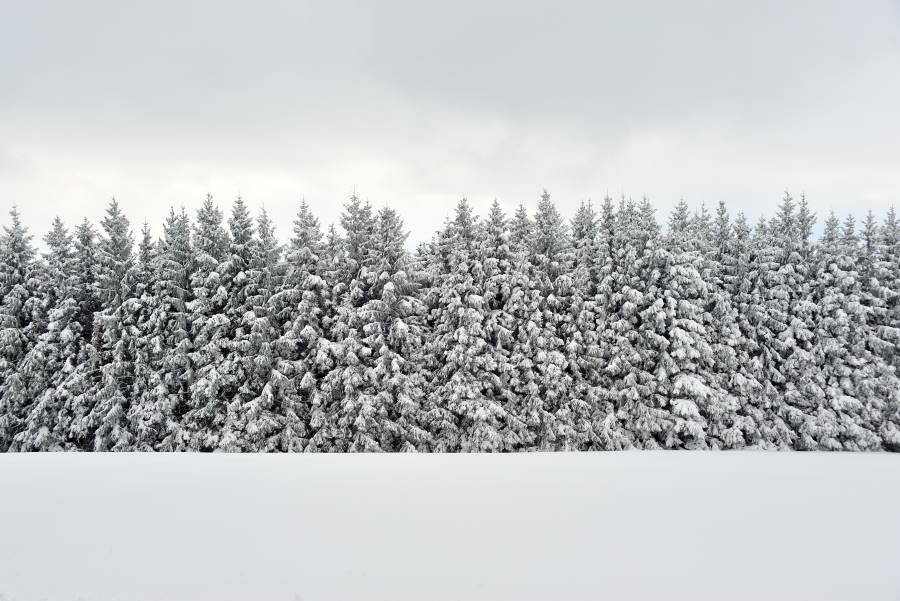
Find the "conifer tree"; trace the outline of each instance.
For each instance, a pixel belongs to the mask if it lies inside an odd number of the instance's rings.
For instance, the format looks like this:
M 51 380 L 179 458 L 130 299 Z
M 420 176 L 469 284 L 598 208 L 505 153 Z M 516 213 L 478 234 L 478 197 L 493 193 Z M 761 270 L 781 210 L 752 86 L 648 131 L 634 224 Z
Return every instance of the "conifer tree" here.
M 214 301 L 215 312 L 200 326 L 202 333 L 196 345 L 203 345 L 202 367 L 195 376 L 190 407 L 184 419 L 188 444 L 191 449 L 210 451 L 240 451 L 239 433 L 242 428 L 243 405 L 252 398 L 244 384 L 247 380 L 247 363 L 242 353 L 247 341 L 248 333 L 242 323 L 246 306 L 254 239 L 253 222 L 245 202 L 238 196 L 233 205 L 229 221 L 229 245 L 226 257 L 219 265 L 212 281 L 218 283 Z M 211 227 L 216 218 L 215 211 L 210 211 L 208 220 Z
M 273 318 L 281 325 L 280 334 L 274 345 L 274 361 L 268 385 L 270 392 L 281 407 L 281 447 L 285 450 L 299 450 L 305 448 L 309 432 L 308 426 L 314 408 L 319 411 L 322 405 L 318 384 L 333 366 L 330 360 L 327 332 L 330 325 L 330 317 L 326 314 L 329 289 L 323 277 L 326 261 L 322 235 L 318 221 L 303 200 L 293 227 L 293 234 L 287 252 L 287 265 L 283 283 L 269 301 Z M 317 426 L 325 419 L 320 412 L 316 417 Z
M 105 216 L 101 223 L 103 233 L 100 238 L 98 249 L 99 267 L 99 282 L 100 300 L 106 308 L 112 307 L 122 301 L 127 292 L 122 289 L 122 284 L 133 261 L 133 237 L 128 220 L 120 209 L 117 201 L 113 198 L 107 208 Z
M 94 313 L 101 310 L 99 277 L 100 269 L 100 259 L 95 230 L 88 220 L 84 219 L 76 228 L 74 236 L 74 254 L 73 258 L 74 286 L 74 297 L 78 305 L 78 315 L 77 319 L 81 326 L 84 340 L 92 340 Z
M 375 451 L 390 451 L 397 440 L 398 430 L 395 422 L 391 421 L 389 411 L 373 385 L 371 368 L 377 354 L 367 331 L 367 319 L 369 303 L 378 298 L 379 287 L 376 271 L 376 223 L 369 202 L 364 203 L 354 194 L 344 208 L 340 219 L 344 234 L 341 259 L 336 266 L 339 283 L 333 290 L 337 307 L 331 334 L 334 343 L 329 348 L 333 356 L 333 366 L 325 378 L 321 406 L 315 408 L 311 424 L 315 431 L 310 441 L 310 450 Z
M 241 387 L 245 399 L 241 412 L 241 449 L 249 451 L 261 451 L 282 450 L 282 431 L 283 399 L 278 388 L 270 385 L 275 357 L 274 345 L 279 336 L 278 325 L 269 301 L 281 283 L 281 247 L 275 236 L 274 226 L 264 208 L 257 219 L 257 235 L 253 242 L 246 291 L 246 303 L 240 322 L 245 333 L 244 339 L 239 342 L 239 353 L 243 362 L 243 372 L 246 378 Z M 297 450 L 302 447 L 302 441 L 290 440 L 288 450 Z
M 74 370 L 81 345 L 81 328 L 77 321 L 78 307 L 73 297 L 74 287 L 72 238 L 62 221 L 56 216 L 49 233 L 43 239 L 48 250 L 44 254 L 44 266 L 38 292 L 42 298 L 41 307 L 48 317 L 46 330 L 41 333 L 20 364 L 19 372 L 25 382 L 27 407 L 22 411 L 26 414 L 22 431 L 16 435 L 12 447 L 16 450 L 57 450 L 62 448 L 63 441 L 53 435 L 61 409 L 57 388 L 68 374 Z
M 3 233 L 0 237 L 0 290 L 2 297 L 0 308 L 0 450 L 7 450 L 15 437 L 23 428 L 25 416 L 29 404 L 26 375 L 20 372 L 20 363 L 27 354 L 32 343 L 32 319 L 29 308 L 35 292 L 35 284 L 32 278 L 35 267 L 35 251 L 31 243 L 32 237 L 28 230 L 22 223 L 18 208 L 14 206 L 10 211 L 11 224 L 3 227 Z
M 171 211 L 156 242 L 146 221 L 134 250 L 129 221 L 113 201 L 98 232 L 84 219 L 71 234 L 59 218 L 52 221 L 39 257 L 15 207 L 0 240 L 0 450 L 409 451 L 501 451 L 660 448 L 859 450 L 900 450 L 900 314 L 900 226 L 892 209 L 880 225 L 870 212 L 862 224 L 829 216 L 822 237 L 814 239 L 815 216 L 805 199 L 785 195 L 774 218 L 761 217 L 754 229 L 740 213 L 733 220 L 722 202 L 714 212 L 678 203 L 663 234 L 649 202 L 605 198 L 597 211 L 586 201 L 566 223 L 545 191 L 532 218 L 522 205 L 508 221 L 496 199 L 482 221 L 464 199 L 433 238 L 411 254 L 400 214 L 351 197 L 341 218 L 342 236 L 332 224 L 324 236 L 307 203 L 301 203 L 290 241 L 283 249 L 265 211 L 255 221 L 241 198 L 232 207 L 226 232 L 222 214 L 208 196 L 192 225 L 185 211 Z
M 194 382 L 190 390 L 189 408 L 184 420 L 185 434 L 189 448 L 208 449 L 215 447 L 207 430 L 209 420 L 215 419 L 210 414 L 217 405 L 217 398 L 223 388 L 221 370 L 227 353 L 231 331 L 231 322 L 226 313 L 230 291 L 224 277 L 224 265 L 228 257 L 230 237 L 222 225 L 223 213 L 214 203 L 212 195 L 208 195 L 197 214 L 192 234 L 194 257 L 193 274 L 191 278 L 192 299 L 187 306 L 190 313 L 191 362 L 194 370 Z
M 154 283 L 149 293 L 134 296 L 125 303 L 121 320 L 130 325 L 129 332 L 136 331 L 137 336 L 129 335 L 127 345 L 123 344 L 122 349 L 127 351 L 133 378 L 147 382 L 134 397 L 128 417 L 138 435 L 137 444 L 145 448 L 156 448 L 160 450 L 178 450 L 184 448 L 181 420 L 189 409 L 194 375 L 190 330 L 193 315 L 190 308 L 193 297 L 191 286 L 195 261 L 195 254 L 191 238 L 191 223 L 183 207 L 179 213 L 172 208 L 163 227 L 163 236 L 150 263 L 147 267 Z M 141 242 L 142 256 L 138 269 L 148 257 L 147 236 Z
M 429 296 L 433 333 L 427 346 L 428 360 L 432 372 L 431 389 L 433 397 L 429 404 L 428 419 L 446 430 L 438 436 L 438 450 L 499 451 L 509 447 L 516 437 L 508 431 L 509 421 L 507 409 L 509 398 L 504 398 L 501 386 L 507 368 L 505 362 L 490 341 L 494 324 L 490 323 L 490 299 L 485 298 L 483 283 L 488 277 L 483 260 L 483 229 L 467 200 L 463 197 L 457 205 L 454 216 L 442 233 L 439 252 L 443 262 L 435 276 Z M 493 234 L 497 236 L 498 216 L 494 214 Z

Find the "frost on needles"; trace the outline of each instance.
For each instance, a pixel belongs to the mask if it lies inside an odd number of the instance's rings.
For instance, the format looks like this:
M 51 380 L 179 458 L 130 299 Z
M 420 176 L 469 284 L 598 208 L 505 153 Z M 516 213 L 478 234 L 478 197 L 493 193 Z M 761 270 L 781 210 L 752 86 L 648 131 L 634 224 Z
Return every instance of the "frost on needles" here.
M 752 225 L 720 204 L 714 214 L 679 203 L 662 229 L 649 202 L 604 199 L 597 207 L 585 202 L 567 222 L 545 191 L 532 214 L 522 205 L 509 217 L 495 202 L 481 219 L 464 198 L 432 240 L 410 253 L 401 216 L 390 207 L 376 211 L 354 195 L 344 207 L 339 226 L 323 230 L 308 206 L 301 202 L 287 245 L 280 242 L 265 211 L 255 217 L 239 197 L 225 216 L 209 196 L 195 216 L 171 209 L 156 240 L 145 223 L 137 233 L 114 200 L 98 227 L 85 220 L 71 229 L 56 218 L 39 255 L 15 207 L 0 239 L 0 450 L 279 451 L 478 451 L 672 449 L 900 450 L 900 227 L 893 209 L 880 224 L 870 214 L 861 225 L 829 215 L 817 240 L 807 202 L 785 195 L 775 216 Z

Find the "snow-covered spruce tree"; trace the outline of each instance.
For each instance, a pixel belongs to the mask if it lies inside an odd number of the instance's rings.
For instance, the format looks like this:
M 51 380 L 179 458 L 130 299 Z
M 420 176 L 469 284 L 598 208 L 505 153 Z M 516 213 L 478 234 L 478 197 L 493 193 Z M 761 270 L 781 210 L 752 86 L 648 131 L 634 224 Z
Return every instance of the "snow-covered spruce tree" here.
M 34 260 L 26 286 L 31 293 L 28 300 L 23 307 L 23 312 L 28 315 L 30 335 L 26 346 L 29 350 L 20 367 L 28 382 L 26 386 L 29 390 L 29 399 L 32 400 L 49 385 L 51 373 L 45 373 L 43 367 L 37 368 L 34 363 L 45 363 L 40 351 L 35 353 L 35 341 L 47 331 L 48 315 L 68 294 L 67 274 L 71 271 L 68 264 L 71 258 L 71 238 L 61 219 L 57 217 L 53 222 L 51 229 L 43 238 L 47 249 L 43 256 L 44 261 Z
M 669 407 L 669 390 L 659 370 L 662 354 L 668 347 L 667 328 L 671 314 L 666 312 L 664 276 L 671 259 L 664 247 L 652 208 L 646 202 L 639 206 L 622 198 L 616 217 L 615 263 L 619 273 L 613 272 L 618 281 L 612 285 L 612 304 L 607 320 L 610 337 L 603 341 L 602 355 L 609 358 L 605 371 L 609 382 L 607 387 L 616 406 L 616 418 L 630 434 L 631 443 L 639 448 L 652 449 L 668 446 L 677 446 L 678 440 L 674 434 L 674 420 Z M 615 423 L 610 422 L 606 436 L 616 434 Z M 603 289 L 610 285 L 604 282 Z
M 214 301 L 216 312 L 201 327 L 206 329 L 198 345 L 204 345 L 205 351 L 201 358 L 205 368 L 195 376 L 190 407 L 183 420 L 188 449 L 205 451 L 240 451 L 239 433 L 242 427 L 243 404 L 251 399 L 244 385 L 248 378 L 247 370 L 249 358 L 243 357 L 242 350 L 250 334 L 241 324 L 248 305 L 247 293 L 253 291 L 249 274 L 253 257 L 254 235 L 253 220 L 243 199 L 239 196 L 234 202 L 229 220 L 229 247 L 225 258 L 219 265 L 215 276 L 206 283 L 219 282 Z M 221 307 L 216 299 L 220 294 Z
M 511 385 L 515 374 L 511 358 L 515 346 L 516 320 L 510 310 L 514 291 L 525 283 L 524 273 L 525 253 L 517 254 L 510 227 L 499 204 L 495 198 L 481 232 L 480 255 L 482 260 L 484 311 L 484 331 L 487 342 L 493 350 L 494 368 L 486 388 L 492 397 L 501 401 L 506 423 L 503 432 L 505 440 L 502 450 L 507 451 L 517 450 L 522 444 L 522 436 L 527 430 L 527 426 L 517 413 L 522 401 L 514 392 Z M 527 214 L 519 216 L 519 227 L 530 227 Z M 520 242 L 520 246 L 529 240 L 523 238 Z
M 726 283 L 728 266 L 732 263 L 731 248 L 733 239 L 729 215 L 723 203 L 719 203 L 714 219 L 704 205 L 692 215 L 685 228 L 678 232 L 670 232 L 676 239 L 675 245 L 678 251 L 691 253 L 689 263 L 696 269 L 706 286 L 706 291 L 695 300 L 704 332 L 703 339 L 709 346 L 709 359 L 707 363 L 709 396 L 701 407 L 701 413 L 707 421 L 706 440 L 711 449 L 745 447 L 742 422 L 738 412 L 740 406 L 738 398 L 731 390 L 738 382 L 734 381 L 734 374 L 740 371 L 737 359 L 737 346 L 740 338 L 739 319 Z
M 652 373 L 651 396 L 647 403 L 671 413 L 671 420 L 659 434 L 658 440 L 667 448 L 701 449 L 710 446 L 706 434 L 710 416 L 719 400 L 717 392 L 712 386 L 713 355 L 704 321 L 702 302 L 708 293 L 708 284 L 702 277 L 703 261 L 699 243 L 705 236 L 702 223 L 698 226 L 690 222 L 686 205 L 681 201 L 670 218 L 666 243 L 649 249 L 650 288 L 645 299 L 653 301 L 641 312 L 640 347 L 645 355 L 644 369 Z
M 354 194 L 344 208 L 340 221 L 345 233 L 342 257 L 337 266 L 338 283 L 333 289 L 337 310 L 331 330 L 333 366 L 322 383 L 321 406 L 314 409 L 311 426 L 314 431 L 309 443 L 309 451 L 390 451 L 398 439 L 399 427 L 392 421 L 388 408 L 374 387 L 371 369 L 379 353 L 366 333 L 368 304 L 379 297 L 376 271 L 376 222 L 369 202 L 364 203 Z
M 419 325 L 420 305 L 414 294 L 414 280 L 406 270 L 411 267 L 404 245 L 406 236 L 397 213 L 386 207 L 373 218 L 368 203 L 363 204 L 354 196 L 345 208 L 341 222 L 346 234 L 346 253 L 341 271 L 349 282 L 332 327 L 334 364 L 325 381 L 326 419 L 311 441 L 311 450 L 322 450 L 330 444 L 348 451 L 371 451 L 424 450 L 428 442 L 420 426 L 422 400 L 417 361 L 420 352 Z
M 449 221 L 437 241 L 436 271 L 428 297 L 432 330 L 427 346 L 427 363 L 430 375 L 428 419 L 439 423 L 448 417 L 441 412 L 446 409 L 452 415 L 453 425 L 438 438 L 436 450 L 444 451 L 501 451 L 514 444 L 515 435 L 507 430 L 508 420 L 501 384 L 505 361 L 495 345 L 490 344 L 491 334 L 488 330 L 489 301 L 485 297 L 483 283 L 486 278 L 482 250 L 483 230 L 467 200 L 463 197 L 457 205 L 453 219 Z
M 712 333 L 714 368 L 718 388 L 721 392 L 720 408 L 713 423 L 714 437 L 726 449 L 756 446 L 760 439 L 757 422 L 763 414 L 758 399 L 761 388 L 759 381 L 760 364 L 756 357 L 756 346 L 748 316 L 751 299 L 749 276 L 751 256 L 750 227 L 743 213 L 739 213 L 733 224 L 724 203 L 720 203 L 712 226 L 711 271 L 709 284 L 713 286 L 714 296 L 707 304 L 707 330 Z
M 16 450 L 62 450 L 65 440 L 58 435 L 57 422 L 62 409 L 60 395 L 57 388 L 76 367 L 82 342 L 80 325 L 77 319 L 79 306 L 73 297 L 74 288 L 72 262 L 73 258 L 72 237 L 61 220 L 57 216 L 50 231 L 44 238 L 47 250 L 44 254 L 44 262 L 39 290 L 43 310 L 48 316 L 46 330 L 39 335 L 35 345 L 31 347 L 20 365 L 19 371 L 25 382 L 27 405 L 23 429 L 15 436 L 11 449 Z
M 593 447 L 599 449 L 617 449 L 648 445 L 655 448 L 649 420 L 641 420 L 649 427 L 634 437 L 631 429 L 631 421 L 638 417 L 638 400 L 647 397 L 650 393 L 639 350 L 639 312 L 644 303 L 646 249 L 648 240 L 657 236 L 655 222 L 644 224 L 649 229 L 642 233 L 638 213 L 633 203 L 626 204 L 623 198 L 617 214 L 611 198 L 606 197 L 601 207 L 599 261 L 602 265 L 598 284 L 599 332 L 599 349 L 602 367 L 600 391 L 606 400 L 603 405 L 595 407 L 593 415 Z
M 123 281 L 134 260 L 133 253 L 134 240 L 128 219 L 122 212 L 115 198 L 113 198 L 107 208 L 105 216 L 101 222 L 103 233 L 100 238 L 98 247 L 99 269 L 98 273 L 100 301 L 104 308 L 108 309 L 120 303 L 126 293 L 123 289 Z
M 879 261 L 886 274 L 884 284 L 893 292 L 886 298 L 884 315 L 881 326 L 887 330 L 882 334 L 883 338 L 893 341 L 895 352 L 891 353 L 893 357 L 893 364 L 900 374 L 900 222 L 897 217 L 895 210 L 892 206 L 888 213 L 884 224 L 881 229 Z
M 896 360 L 900 343 L 900 331 L 890 325 L 891 310 L 895 308 L 900 290 L 900 266 L 892 260 L 890 241 L 896 236 L 897 230 L 896 216 L 892 208 L 883 227 L 879 227 L 872 212 L 868 212 L 861 234 L 862 246 L 859 250 L 858 270 L 860 278 L 860 298 L 866 321 L 864 332 L 866 349 L 873 355 L 869 373 L 863 387 L 867 398 L 865 402 L 868 420 L 878 433 L 884 446 L 892 450 L 900 449 L 900 412 L 900 382 L 898 378 Z
M 879 342 L 870 343 L 880 357 L 883 366 L 893 368 L 892 378 L 900 378 L 900 227 L 894 207 L 891 206 L 877 238 L 873 274 L 883 289 L 883 305 L 869 324 L 871 335 Z M 887 392 L 880 434 L 885 448 L 892 451 L 900 451 L 900 386 L 894 386 Z
M 179 213 L 172 208 L 163 226 L 163 235 L 147 265 L 148 240 L 142 240 L 140 254 L 145 256 L 137 264 L 137 272 L 145 268 L 153 283 L 152 288 L 141 286 L 122 306 L 119 317 L 128 335 L 127 353 L 132 365 L 132 379 L 143 384 L 132 392 L 132 403 L 128 416 L 137 436 L 136 443 L 141 449 L 178 450 L 184 448 L 181 422 L 190 405 L 191 386 L 193 379 L 192 346 L 190 337 L 191 315 L 188 304 L 192 301 L 191 282 L 195 259 L 191 238 L 191 223 L 183 207 Z
M 22 375 L 27 378 L 32 389 L 23 428 L 15 437 L 13 443 L 14 450 L 56 451 L 66 449 L 64 432 L 59 428 L 59 419 L 64 407 L 64 396 L 58 389 L 76 369 L 83 358 L 82 349 L 81 327 L 77 319 L 77 304 L 70 296 L 58 302 L 50 311 L 47 331 L 40 335 L 36 344 L 29 352 L 22 364 Z
M 594 305 L 596 309 L 597 361 L 598 369 L 591 386 L 592 423 L 591 448 L 598 450 L 617 450 L 631 447 L 631 443 L 617 412 L 619 405 L 617 401 L 627 394 L 618 387 L 626 384 L 624 376 L 631 373 L 631 365 L 638 357 L 631 344 L 636 333 L 631 322 L 636 307 L 634 303 L 636 291 L 626 285 L 624 272 L 618 268 L 618 250 L 622 242 L 611 197 L 607 196 L 603 200 L 597 224 L 598 230 L 596 252 L 594 259 L 598 269 Z
M 223 266 L 229 255 L 230 237 L 223 226 L 223 213 L 214 203 L 211 194 L 207 196 L 196 215 L 192 236 L 194 256 L 193 272 L 190 283 L 192 298 L 187 306 L 190 315 L 191 361 L 194 373 L 187 413 L 183 418 L 184 444 L 188 449 L 209 450 L 209 446 L 205 445 L 208 423 L 217 404 L 222 384 L 221 369 L 228 352 L 229 339 L 231 334 L 231 322 L 226 313 L 229 300 L 229 290 L 223 281 Z
M 71 263 L 73 259 L 73 239 L 62 220 L 58 216 L 53 219 L 50 231 L 43 237 L 47 250 L 43 254 L 44 261 L 42 266 L 40 281 L 41 286 L 38 292 L 42 298 L 42 302 L 48 310 L 54 306 L 71 293 L 72 286 L 70 280 L 74 273 Z
M 273 403 L 279 405 L 280 433 L 280 449 L 288 451 L 305 449 L 308 437 L 308 426 L 313 408 L 320 410 L 322 405 L 319 393 L 319 382 L 332 367 L 327 336 L 330 325 L 330 316 L 326 314 L 329 289 L 324 276 L 326 261 L 322 233 L 318 221 L 303 200 L 293 226 L 293 235 L 287 250 L 287 259 L 283 282 L 269 300 L 270 314 L 279 328 L 279 335 L 274 344 L 273 364 L 267 385 Z M 325 417 L 318 415 L 317 425 Z
M 539 375 L 542 409 L 552 414 L 552 418 L 544 422 L 541 437 L 547 439 L 553 449 L 576 450 L 585 448 L 590 438 L 591 405 L 584 398 L 584 391 L 576 388 L 575 383 L 581 377 L 576 365 L 572 368 L 567 357 L 569 342 L 578 338 L 574 322 L 580 303 L 576 295 L 573 271 L 575 256 L 568 227 L 552 201 L 548 192 L 544 190 L 536 211 L 532 245 L 531 281 L 542 297 L 540 332 L 534 342 L 534 365 Z
M 154 349 L 150 325 L 156 303 L 156 268 L 159 257 L 157 245 L 153 241 L 149 224 L 145 221 L 142 227 L 136 260 L 126 276 L 125 286 L 130 292 L 129 298 L 122 303 L 119 316 L 126 328 L 126 336 L 123 347 L 130 347 L 131 365 L 131 377 L 125 382 L 130 403 L 126 416 L 133 439 L 133 450 L 148 451 L 156 449 L 164 429 L 159 426 L 171 418 L 161 415 L 154 401 L 160 379 L 158 351 Z
M 812 289 L 815 276 L 815 267 L 812 254 L 811 236 L 816 216 L 809 210 L 805 195 L 801 195 L 795 220 L 796 242 L 787 260 L 793 267 L 795 289 L 791 300 L 789 329 L 782 334 L 782 340 L 792 338 L 794 347 L 784 373 L 789 379 L 784 398 L 786 404 L 785 419 L 791 421 L 798 419 L 797 408 L 806 415 L 821 397 L 821 382 L 811 376 L 815 372 L 814 329 L 819 320 L 819 305 L 814 301 Z M 773 226 L 776 231 L 788 232 L 786 224 L 789 220 L 785 213 L 789 197 L 787 193 L 779 214 Z M 794 240 L 790 235 L 784 235 L 783 241 Z M 797 441 L 802 445 L 802 438 Z
M 892 207 L 888 213 L 884 224 L 879 228 L 871 211 L 867 214 L 862 233 L 862 247 L 860 251 L 859 271 L 861 280 L 861 301 L 865 308 L 870 332 L 867 344 L 872 352 L 879 356 L 888 364 L 900 370 L 900 295 L 900 260 L 898 260 L 898 239 L 900 231 L 895 211 Z
M 514 252 L 526 253 L 531 240 L 534 224 L 529 215 L 527 210 L 523 204 L 519 204 L 513 217 L 510 224 L 510 242 Z
M 320 276 L 324 266 L 324 247 L 319 220 L 314 216 L 306 202 L 302 200 L 293 225 L 292 236 L 285 251 L 285 261 L 283 279 L 271 298 L 269 303 L 276 322 L 284 328 L 289 329 L 300 313 L 299 305 L 302 299 L 308 278 L 312 275 Z M 321 319 L 323 315 L 319 314 L 314 319 Z
M 511 370 L 510 389 L 518 403 L 514 412 L 520 417 L 516 421 L 525 427 L 517 433 L 521 450 L 551 450 L 556 448 L 560 433 L 556 413 L 560 408 L 561 398 L 550 379 L 556 374 L 561 376 L 566 363 L 561 340 L 557 337 L 555 306 L 551 309 L 545 296 L 552 295 L 556 278 L 563 269 L 560 263 L 561 252 L 568 249 L 568 240 L 557 241 L 548 239 L 548 232 L 565 235 L 565 226 L 545 191 L 538 209 L 540 220 L 528 221 L 520 210 L 514 220 L 513 226 L 517 232 L 530 231 L 527 241 L 514 243 L 514 252 L 518 258 L 508 307 L 516 322 L 510 358 Z M 544 396 L 546 390 L 552 395 L 548 401 Z
M 126 277 L 133 264 L 133 237 L 129 221 L 119 208 L 114 198 L 108 206 L 105 218 L 101 221 L 102 230 L 98 246 L 98 275 L 101 310 L 94 313 L 92 332 L 91 350 L 85 354 L 88 362 L 83 372 L 76 375 L 79 391 L 77 395 L 67 394 L 66 421 L 70 442 L 81 450 L 127 450 L 133 441 L 126 417 L 130 402 L 128 390 L 133 377 L 129 345 L 134 333 L 126 328 L 120 317 L 123 303 L 129 296 Z M 70 402 L 77 402 L 78 406 L 71 406 Z
M 817 257 L 816 289 L 813 297 L 820 311 L 815 333 L 816 346 L 814 352 L 818 368 L 816 382 L 822 392 L 816 399 L 816 405 L 807 410 L 805 419 L 798 429 L 802 448 L 830 450 L 876 448 L 881 445 L 876 433 L 884 406 L 883 401 L 870 398 L 872 384 L 875 380 L 875 358 L 867 347 L 865 309 L 860 300 L 860 280 L 857 268 L 858 243 L 853 220 L 849 217 L 842 232 L 836 216 L 832 213 L 826 221 L 824 233 Z
M 246 299 L 241 325 L 245 333 L 244 339 L 239 342 L 239 354 L 243 358 L 245 379 L 240 390 L 245 399 L 241 411 L 241 449 L 247 451 L 302 450 L 303 441 L 293 436 L 296 424 L 292 424 L 287 440 L 283 438 L 285 406 L 285 399 L 281 386 L 285 383 L 272 380 L 275 357 L 275 341 L 280 337 L 280 329 L 269 301 L 282 282 L 281 246 L 275 238 L 274 226 L 264 208 L 257 220 L 257 236 L 253 242 L 245 295 Z
M 573 260 L 571 274 L 558 280 L 557 287 L 561 298 L 568 299 L 566 315 L 560 333 L 564 345 L 568 372 L 572 380 L 568 402 L 576 405 L 564 407 L 568 415 L 561 415 L 562 423 L 572 423 L 566 431 L 568 443 L 575 441 L 575 448 L 586 449 L 594 445 L 592 420 L 600 410 L 606 412 L 606 397 L 602 379 L 603 362 L 600 349 L 599 328 L 601 317 L 599 302 L 599 285 L 604 262 L 601 258 L 599 220 L 593 205 L 589 202 L 582 202 L 572 222 Z M 566 288 L 570 289 L 571 293 L 566 294 Z
M 0 290 L 2 294 L 0 308 L 0 451 L 9 449 L 16 435 L 22 430 L 29 404 L 29 393 L 25 374 L 20 371 L 21 364 L 29 350 L 34 336 L 31 311 L 37 289 L 33 276 L 35 269 L 35 251 L 31 243 L 32 237 L 22 222 L 16 206 L 10 210 L 10 225 L 4 226 L 0 241 Z
M 793 197 L 785 193 L 777 216 L 768 223 L 762 217 L 755 229 L 749 277 L 752 283 L 751 299 L 748 304 L 750 332 L 754 337 L 760 365 L 760 381 L 764 387 L 760 395 L 765 411 L 765 421 L 758 423 L 761 439 L 759 445 L 765 448 L 792 449 L 796 438 L 793 428 L 802 423 L 806 399 L 815 394 L 811 381 L 811 338 L 809 316 L 813 308 L 808 303 L 808 265 L 801 262 L 801 228 L 798 223 Z
M 100 257 L 96 233 L 93 225 L 85 218 L 75 229 L 74 236 L 73 276 L 75 280 L 73 295 L 78 304 L 78 320 L 82 327 L 83 337 L 88 341 L 92 340 L 94 313 L 101 309 L 99 280 L 100 266 Z
M 90 450 L 92 441 L 76 434 L 83 431 L 81 422 L 91 406 L 96 383 L 99 379 L 100 357 L 92 342 L 93 338 L 95 314 L 101 310 L 99 288 L 100 259 L 96 233 L 89 220 L 85 219 L 75 228 L 71 275 L 72 295 L 76 305 L 76 320 L 80 329 L 79 354 L 73 360 L 74 368 L 58 386 L 56 392 L 59 398 L 59 409 L 51 435 L 45 439 L 49 445 L 59 441 L 66 450 Z M 73 323 L 69 331 L 76 331 Z
M 423 415 L 425 426 L 431 435 L 434 444 L 430 450 L 442 452 L 449 451 L 448 447 L 459 448 L 459 432 L 456 415 L 450 410 L 446 399 L 438 398 L 434 391 L 440 382 L 435 376 L 436 372 L 442 366 L 438 364 L 440 354 L 434 346 L 434 340 L 440 324 L 445 317 L 441 304 L 441 283 L 450 271 L 454 231 L 449 218 L 445 218 L 444 226 L 438 230 L 431 240 L 419 246 L 416 261 L 424 267 L 418 275 L 425 306 L 425 330 L 427 334 L 424 350 L 423 377 L 425 381 L 425 405 Z
M 360 309 L 361 331 L 365 344 L 373 350 L 371 367 L 367 371 L 367 377 L 376 394 L 375 407 L 386 407 L 393 434 L 390 449 L 406 451 L 426 450 L 431 442 L 421 425 L 423 421 L 422 322 L 424 307 L 417 294 L 415 268 L 404 245 L 408 234 L 403 229 L 403 223 L 396 211 L 386 207 L 377 213 L 372 265 L 374 278 L 369 301 Z M 368 419 L 365 415 L 359 414 L 356 419 Z
M 509 288 L 508 297 L 505 301 L 505 313 L 510 316 L 510 339 L 506 356 L 507 383 L 504 392 L 509 432 L 508 437 L 513 446 L 509 450 L 528 450 L 536 448 L 535 432 L 540 418 L 532 414 L 530 421 L 525 409 L 531 398 L 538 393 L 537 373 L 533 367 L 533 354 L 529 336 L 535 332 L 533 318 L 539 311 L 540 293 L 531 283 L 531 245 L 535 224 L 523 204 L 519 204 L 510 222 L 509 247 L 510 272 L 505 279 Z

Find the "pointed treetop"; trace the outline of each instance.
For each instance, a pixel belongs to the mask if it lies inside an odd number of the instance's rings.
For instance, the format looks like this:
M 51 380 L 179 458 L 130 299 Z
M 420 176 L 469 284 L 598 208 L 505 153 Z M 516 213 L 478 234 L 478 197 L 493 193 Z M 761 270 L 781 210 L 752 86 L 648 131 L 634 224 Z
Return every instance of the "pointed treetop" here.
M 51 262 L 67 258 L 71 252 L 72 238 L 65 225 L 59 216 L 56 216 L 52 223 L 51 230 L 45 235 L 43 239 L 49 250 L 44 255 L 47 260 Z
M 840 235 L 840 222 L 833 210 L 831 210 L 828 217 L 825 222 L 825 226 L 822 239 L 822 242 L 828 244 L 834 244 L 838 239 Z
M 856 222 L 855 218 L 852 214 L 848 214 L 844 221 L 842 236 L 845 243 L 854 246 L 857 244 L 858 240 L 855 229 Z
M 597 233 L 598 219 L 590 200 L 580 202 L 579 208 L 572 220 L 572 234 L 577 243 L 588 240 L 593 240 Z
M 141 229 L 141 240 L 139 244 L 139 251 L 138 260 L 142 267 L 148 269 L 152 263 L 154 252 L 154 242 L 153 242 L 151 229 L 147 220 L 145 220 Z
M 301 201 L 297 215 L 293 223 L 293 235 L 291 239 L 291 248 L 295 250 L 308 248 L 314 252 L 320 243 L 322 235 L 318 219 L 313 214 L 310 210 L 304 197 Z
M 228 221 L 233 247 L 233 252 L 241 253 L 249 244 L 253 236 L 253 223 L 252 218 L 246 204 L 241 196 L 237 196 L 232 208 L 232 214 Z
M 274 223 L 270 219 L 264 205 L 257 219 L 257 237 L 253 262 L 256 269 L 273 269 L 277 264 L 281 255 L 281 247 L 276 237 Z
M 688 229 L 690 215 L 688 206 L 683 197 L 681 198 L 673 210 L 670 216 L 668 225 L 670 234 L 679 234 L 684 232 Z

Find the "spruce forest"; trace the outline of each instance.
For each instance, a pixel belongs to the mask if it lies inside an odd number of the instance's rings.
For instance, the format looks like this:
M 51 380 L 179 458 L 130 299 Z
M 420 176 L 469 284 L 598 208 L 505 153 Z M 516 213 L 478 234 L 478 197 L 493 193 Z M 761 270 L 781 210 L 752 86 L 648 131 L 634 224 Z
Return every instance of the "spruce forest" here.
M 156 238 L 147 223 L 136 229 L 113 199 L 99 225 L 85 220 L 71 228 L 57 218 L 38 246 L 14 207 L 0 239 L 0 451 L 489 452 L 649 449 L 900 450 L 900 226 L 893 208 L 882 221 L 870 213 L 862 223 L 829 215 L 819 227 L 805 199 L 785 195 L 776 214 L 752 224 L 721 204 L 713 211 L 681 204 L 663 218 L 646 199 L 583 203 L 571 219 L 561 216 L 546 190 L 536 206 L 505 215 L 497 201 L 480 217 L 464 198 L 431 239 L 411 250 L 401 216 L 391 208 L 376 209 L 354 195 L 344 206 L 339 225 L 323 229 L 306 203 L 301 203 L 291 232 L 281 240 L 266 212 L 254 213 L 240 197 L 224 210 L 209 196 L 195 215 L 172 208 Z

